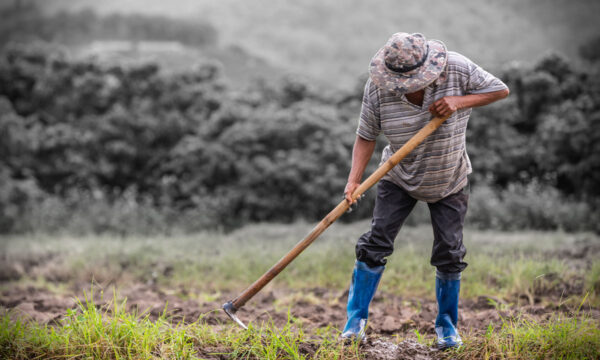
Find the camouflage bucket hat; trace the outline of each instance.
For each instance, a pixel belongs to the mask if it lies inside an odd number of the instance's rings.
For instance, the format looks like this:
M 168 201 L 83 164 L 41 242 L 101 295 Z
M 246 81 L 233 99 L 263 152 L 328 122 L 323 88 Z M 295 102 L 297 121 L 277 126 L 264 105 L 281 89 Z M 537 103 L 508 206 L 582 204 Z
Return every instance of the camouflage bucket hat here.
M 444 70 L 447 60 L 447 48 L 441 41 L 435 40 L 427 41 L 423 35 L 418 33 L 412 34 L 400 32 L 392 35 L 385 45 L 376 54 L 370 62 L 370 76 L 373 82 L 379 87 L 400 94 L 410 93 L 424 88 L 435 81 Z

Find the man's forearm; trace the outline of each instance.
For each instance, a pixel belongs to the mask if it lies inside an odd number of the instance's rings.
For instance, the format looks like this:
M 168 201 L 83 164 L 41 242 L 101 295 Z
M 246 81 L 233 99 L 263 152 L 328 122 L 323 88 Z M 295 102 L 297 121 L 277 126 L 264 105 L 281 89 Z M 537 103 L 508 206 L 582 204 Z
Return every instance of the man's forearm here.
M 348 182 L 360 183 L 364 172 L 369 161 L 373 153 L 375 146 L 376 142 L 366 140 L 357 135 L 354 145 L 353 149 L 352 160 L 352 165 L 350 173 L 348 178 Z
M 509 89 L 502 90 L 493 92 L 477 94 L 471 94 L 460 97 L 459 102 L 459 108 L 469 108 L 487 105 L 494 102 L 504 98 L 509 95 Z

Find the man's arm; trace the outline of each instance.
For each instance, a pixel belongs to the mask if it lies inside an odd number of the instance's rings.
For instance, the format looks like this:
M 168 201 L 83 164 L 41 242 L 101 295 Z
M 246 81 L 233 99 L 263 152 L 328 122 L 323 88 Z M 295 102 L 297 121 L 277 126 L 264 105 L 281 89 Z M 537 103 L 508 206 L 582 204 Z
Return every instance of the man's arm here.
M 429 111 L 436 116 L 448 116 L 460 109 L 483 106 L 507 97 L 509 94 L 509 89 L 507 89 L 486 93 L 463 95 L 465 96 L 447 96 L 440 99 L 435 102 L 429 107 Z
M 370 159 L 374 151 L 376 143 L 375 141 L 369 141 L 364 139 L 357 135 L 356 138 L 353 149 L 351 170 L 349 175 L 347 184 L 344 191 L 345 197 L 349 204 L 353 204 L 351 196 L 354 191 L 359 187 L 363 174 Z

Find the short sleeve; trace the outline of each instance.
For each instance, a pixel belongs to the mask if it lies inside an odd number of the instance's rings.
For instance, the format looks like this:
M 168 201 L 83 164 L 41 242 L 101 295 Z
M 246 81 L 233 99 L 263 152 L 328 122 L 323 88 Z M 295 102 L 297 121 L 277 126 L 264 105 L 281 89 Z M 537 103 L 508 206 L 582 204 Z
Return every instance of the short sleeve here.
M 503 90 L 508 88 L 501 80 L 486 71 L 476 64 L 468 60 L 468 65 L 469 73 L 468 80 L 466 84 L 466 94 L 478 94 L 498 91 Z
M 369 141 L 375 141 L 381 130 L 378 93 L 376 85 L 371 82 L 370 77 L 366 83 L 363 95 L 362 105 L 358 127 L 355 133 L 362 138 Z

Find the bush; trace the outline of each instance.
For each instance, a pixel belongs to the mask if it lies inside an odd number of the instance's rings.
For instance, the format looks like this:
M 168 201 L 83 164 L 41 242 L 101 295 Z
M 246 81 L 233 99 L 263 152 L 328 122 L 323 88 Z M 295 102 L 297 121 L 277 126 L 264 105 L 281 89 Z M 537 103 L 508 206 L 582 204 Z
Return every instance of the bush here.
M 139 231 L 173 231 L 177 226 L 186 231 L 208 227 L 232 228 L 254 221 L 318 221 L 340 202 L 350 166 L 354 131 L 361 101 L 360 90 L 334 94 L 297 78 L 286 78 L 274 85 L 253 84 L 246 88 L 227 89 L 220 78 L 220 65 L 209 61 L 180 74 L 165 74 L 153 63 L 124 66 L 104 66 L 92 61 L 72 61 L 61 54 L 27 46 L 11 46 L 0 52 L 0 206 L 0 231 L 9 232 L 39 229 L 127 233 Z M 598 147 L 600 140 L 600 85 L 593 69 L 578 70 L 559 56 L 548 56 L 533 68 L 510 69 L 505 77 L 514 93 L 510 99 L 475 111 L 466 137 L 474 171 L 469 221 L 477 226 L 505 229 L 535 228 L 539 229 L 598 230 L 600 163 Z M 370 216 L 376 190 L 371 190 L 357 211 L 342 219 L 349 220 Z M 428 222 L 429 215 L 421 205 L 407 223 Z M 375 169 L 375 158 L 365 173 L 369 174 Z M 384 142 L 378 142 L 376 159 Z
M 0 129 L 2 157 L 0 166 L 15 179 L 32 178 L 45 196 L 33 215 L 39 228 L 53 229 L 54 224 L 86 223 L 93 231 L 126 231 L 130 228 L 171 228 L 169 223 L 178 214 L 199 213 L 203 220 L 190 222 L 193 226 L 184 225 L 183 229 L 202 226 L 237 227 L 249 221 L 292 221 L 299 218 L 314 220 L 323 216 L 340 200 L 348 170 L 353 137 L 350 124 L 330 98 L 321 101 L 301 80 L 286 79 L 280 88 L 258 88 L 252 101 L 224 89 L 219 78 L 218 65 L 208 62 L 182 74 L 163 75 L 154 64 L 142 64 L 130 67 L 103 67 L 92 62 L 68 62 L 59 54 L 49 55 L 29 47 L 17 46 L 6 50 L 0 60 Z M 138 212 L 139 220 L 127 220 Z M 80 230 L 86 226 L 68 225 Z M 91 217 L 90 222 L 80 219 L 85 216 Z M 55 211 L 44 211 L 50 205 Z
M 569 199 L 554 188 L 534 181 L 525 185 L 512 184 L 505 189 L 495 189 L 487 185 L 480 185 L 473 188 L 470 198 L 467 219 L 467 224 L 486 229 L 490 228 L 503 230 L 542 229 L 553 230 L 560 229 L 568 231 L 599 230 L 600 216 L 585 202 Z
M 20 232 L 29 230 L 26 218 L 32 212 L 35 207 L 43 197 L 42 191 L 37 187 L 36 182 L 32 179 L 16 180 L 7 169 L 0 168 L 0 233 L 15 232 Z
M 141 196 L 133 189 L 129 189 L 112 200 L 100 191 L 92 191 L 73 190 L 62 196 L 48 196 L 41 200 L 36 202 L 34 207 L 30 208 L 25 219 L 20 222 L 21 231 L 46 233 L 93 234 L 107 233 L 118 234 L 123 236 L 132 234 L 151 235 L 167 233 L 195 232 L 210 228 L 215 228 L 216 216 L 213 212 L 214 208 L 207 206 L 184 210 L 176 210 L 172 208 L 156 206 L 150 198 Z

